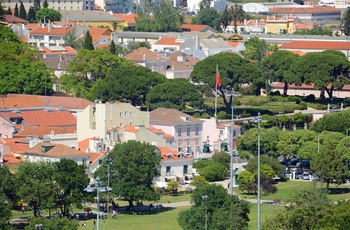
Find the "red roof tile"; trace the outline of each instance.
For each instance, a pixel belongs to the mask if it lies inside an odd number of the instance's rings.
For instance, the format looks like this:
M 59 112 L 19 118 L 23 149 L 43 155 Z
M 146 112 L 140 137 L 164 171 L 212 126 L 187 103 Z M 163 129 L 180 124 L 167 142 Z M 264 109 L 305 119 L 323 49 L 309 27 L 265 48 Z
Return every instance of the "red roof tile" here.
M 93 27 L 89 28 L 89 32 L 91 36 L 96 35 L 110 35 L 112 31 L 108 28 L 91 28 Z
M 180 26 L 183 29 L 188 29 L 192 32 L 200 32 L 208 26 L 206 25 L 200 25 L 188 24 L 184 24 Z
M 127 125 L 126 127 L 125 125 L 125 131 L 128 132 L 136 133 L 140 130 L 138 129 L 134 126 Z
M 278 13 L 317 13 L 336 12 L 341 12 L 341 10 L 333 7 L 325 6 L 315 6 L 313 7 L 276 7 L 269 10 L 269 13 L 273 13 L 271 12 Z
M 28 23 L 27 25 L 26 23 L 26 27 L 28 30 L 32 30 L 39 26 L 41 26 L 37 23 Z
M 89 144 L 90 140 L 94 139 L 92 138 L 87 138 L 83 140 L 82 139 L 79 143 L 78 141 L 78 149 L 83 152 L 87 152 L 85 151 L 89 148 Z
M 3 157 L 4 163 L 4 165 L 11 164 L 16 164 L 21 162 L 21 160 L 17 158 L 11 153 L 8 154 Z
M 105 48 L 110 46 L 110 44 L 99 44 L 99 45 L 94 48 L 96 49 L 100 49 Z
M 15 136 L 21 136 L 25 137 L 32 136 L 42 137 L 45 135 L 53 134 L 54 133 L 55 135 L 60 134 L 75 134 L 76 132 L 76 127 L 63 128 L 55 127 L 43 127 L 33 126 L 29 126 L 27 127 L 26 127 L 22 130 L 18 132 Z
M 64 126 L 69 127 L 76 126 L 77 123 L 76 118 L 73 114 L 68 111 L 62 111 L 54 110 L 50 112 L 49 112 L 45 110 L 35 110 L 33 111 L 22 111 L 21 113 L 23 116 L 24 124 L 27 125 L 31 125 L 47 127 L 55 127 Z
M 180 45 L 184 43 L 182 42 L 177 42 L 176 39 L 178 38 L 162 38 L 160 39 L 154 44 L 159 45 Z
M 103 153 L 90 152 L 89 155 L 90 153 L 90 164 L 93 164 L 94 163 L 102 157 L 106 155 Z
M 64 50 L 56 51 L 52 51 L 46 47 L 40 47 L 41 50 L 39 51 L 41 55 L 55 54 L 59 55 L 60 54 L 65 54 L 76 55 L 77 53 L 77 51 L 71 47 L 69 46 L 66 46 L 61 48 L 64 48 Z
M 29 146 L 29 144 L 25 142 L 19 142 L 27 139 L 25 138 L 6 138 L 8 139 L 3 139 L 7 142 L 4 144 L 10 148 L 10 152 L 14 154 L 21 153 L 25 151 Z
M 165 108 L 159 108 L 150 112 L 150 123 L 152 124 L 157 123 L 173 125 L 174 124 L 178 124 L 192 122 L 204 122 L 199 119 L 188 115 L 182 112 L 175 109 Z M 186 117 L 190 117 L 188 121 L 186 121 Z
M 241 42 L 237 42 L 227 41 L 228 44 L 234 48 L 236 48 L 240 43 Z
M 128 14 L 114 13 L 113 15 L 118 18 L 122 19 L 126 21 L 130 24 L 136 24 L 136 22 L 135 18 L 139 17 L 138 16 L 137 14 L 133 14 L 129 13 Z
M 146 61 L 155 60 L 167 60 L 158 54 L 156 53 L 155 53 L 144 47 L 141 47 L 133 51 L 126 55 L 125 54 L 125 59 L 131 61 L 141 61 L 145 59 Z
M 62 28 L 51 28 L 49 32 L 49 26 L 45 26 L 44 29 L 42 26 L 38 26 L 40 27 L 37 27 L 32 30 L 31 30 L 30 34 L 37 35 L 50 35 L 65 36 L 69 31 L 68 29 L 64 27 Z
M 40 155 L 56 157 L 73 156 L 77 156 L 88 155 L 90 154 L 85 153 L 70 147 L 62 144 L 57 144 L 47 143 L 39 142 L 41 143 L 37 143 L 35 146 L 24 151 L 25 154 L 29 154 Z M 45 152 L 43 152 L 43 146 L 51 146 L 53 147 L 49 150 Z
M 28 21 L 18 17 L 11 15 L 4 15 L 5 17 L 5 21 L 11 23 L 15 22 L 16 23 L 27 23 Z
M 346 50 L 350 49 L 350 42 L 341 42 L 333 41 L 335 42 L 325 41 L 293 41 L 291 42 L 285 43 L 280 46 L 279 49 L 308 49 L 327 50 Z

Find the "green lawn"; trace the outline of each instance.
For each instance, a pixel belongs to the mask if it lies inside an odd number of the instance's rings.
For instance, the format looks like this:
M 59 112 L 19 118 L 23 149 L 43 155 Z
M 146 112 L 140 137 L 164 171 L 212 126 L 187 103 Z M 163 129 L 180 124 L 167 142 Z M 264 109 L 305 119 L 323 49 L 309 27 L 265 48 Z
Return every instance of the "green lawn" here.
M 282 206 L 272 205 L 261 205 L 261 225 L 263 225 L 267 217 L 270 217 L 276 214 L 278 211 L 283 209 L 283 207 Z M 258 222 L 257 217 L 258 219 L 257 204 L 251 204 L 251 207 L 249 216 L 250 220 L 249 227 L 250 230 L 254 230 L 257 229 Z
M 287 201 L 292 195 L 296 193 L 296 191 L 313 187 L 313 183 L 308 181 L 296 180 L 290 180 L 286 182 L 280 182 L 275 186 L 279 189 L 278 190 L 275 194 L 271 194 L 266 196 L 262 195 L 261 199 L 264 200 L 272 200 L 275 198 L 280 198 L 282 202 L 283 201 Z M 338 190 L 338 194 L 334 194 L 330 194 L 329 197 L 332 201 L 336 201 L 350 198 L 350 186 L 349 184 L 345 184 L 337 186 L 338 185 L 331 184 L 330 187 L 332 193 L 335 193 L 336 190 Z M 258 197 L 255 195 L 248 195 L 240 191 L 239 188 L 234 188 L 235 193 L 239 195 L 241 197 L 243 197 L 255 199 Z M 316 186 L 325 188 L 326 186 L 325 184 L 317 183 Z

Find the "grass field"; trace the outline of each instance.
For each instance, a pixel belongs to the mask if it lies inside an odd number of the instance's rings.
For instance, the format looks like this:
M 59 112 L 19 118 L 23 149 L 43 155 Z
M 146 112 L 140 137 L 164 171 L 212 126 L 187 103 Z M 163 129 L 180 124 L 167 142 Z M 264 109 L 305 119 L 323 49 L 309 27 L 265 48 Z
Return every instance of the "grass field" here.
M 279 189 L 278 190 L 275 194 L 271 194 L 266 196 L 262 196 L 261 199 L 264 200 L 273 200 L 274 198 L 278 198 L 282 201 L 287 201 L 294 194 L 298 191 L 301 190 L 311 188 L 313 187 L 313 183 L 308 181 L 296 180 L 290 180 L 286 182 L 280 182 L 275 186 Z M 348 184 L 339 185 L 331 184 L 330 187 L 331 194 L 329 194 L 329 198 L 333 201 L 337 201 L 350 198 L 350 185 Z M 258 197 L 255 195 L 248 195 L 243 193 L 238 189 L 240 188 L 234 188 L 235 193 L 239 195 L 241 197 L 256 199 Z M 327 185 L 321 183 L 317 183 L 316 186 L 325 188 L 326 186 Z

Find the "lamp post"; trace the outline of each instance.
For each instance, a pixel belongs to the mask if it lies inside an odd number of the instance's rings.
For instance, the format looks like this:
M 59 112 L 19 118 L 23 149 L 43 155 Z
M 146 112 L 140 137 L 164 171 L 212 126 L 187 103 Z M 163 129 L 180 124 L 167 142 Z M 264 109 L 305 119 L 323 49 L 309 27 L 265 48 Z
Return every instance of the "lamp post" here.
M 209 229 L 208 228 L 208 223 L 207 208 L 207 202 L 206 203 L 206 207 L 205 222 L 205 230 Z M 208 195 L 204 195 L 203 197 L 202 195 L 202 198 L 204 201 L 208 201 L 209 200 L 209 196 Z
M 99 230 L 99 211 L 100 207 L 99 202 L 99 192 L 107 191 L 111 191 L 112 189 L 108 187 L 104 187 L 101 182 L 100 179 L 100 177 L 96 177 L 95 181 L 95 185 L 93 186 L 89 186 L 83 190 L 87 192 L 92 192 L 96 190 L 97 192 L 97 214 L 96 225 L 97 225 L 96 229 Z
M 107 185 L 109 189 L 110 186 L 110 164 L 112 163 L 112 159 L 111 158 L 107 158 L 106 160 L 108 167 L 108 171 L 107 175 L 108 179 L 108 183 Z M 109 202 L 110 194 L 108 189 L 107 194 L 107 213 L 109 213 Z
M 260 230 L 261 224 L 260 222 L 261 218 L 260 201 L 260 124 L 261 120 L 260 111 L 258 114 L 258 230 Z

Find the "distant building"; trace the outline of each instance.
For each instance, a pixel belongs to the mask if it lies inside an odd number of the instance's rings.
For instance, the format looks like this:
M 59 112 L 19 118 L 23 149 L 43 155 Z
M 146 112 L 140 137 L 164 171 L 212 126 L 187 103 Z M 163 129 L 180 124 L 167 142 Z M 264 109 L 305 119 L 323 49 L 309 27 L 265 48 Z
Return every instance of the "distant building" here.
M 94 6 L 95 2 L 94 0 L 87 0 L 82 1 L 78 0 L 60 1 L 61 0 L 56 1 L 52 0 L 54 1 L 48 1 L 50 10 L 51 9 L 58 10 L 94 10 Z M 6 0 L 8 1 L 4 1 L 3 6 L 4 4 L 4 9 L 7 9 L 9 7 L 14 9 L 17 2 L 19 8 L 19 6 L 18 1 L 12 0 Z M 23 2 L 25 8 L 28 13 L 30 7 L 33 6 L 34 1 L 30 0 L 22 0 L 19 2 Z M 42 0 L 40 2 L 41 7 L 44 1 Z
M 219 11 L 224 11 L 227 5 L 227 0 L 215 0 L 210 2 L 210 7 L 215 9 Z M 187 0 L 187 8 L 189 12 L 192 12 L 197 13 L 200 9 L 200 4 L 201 0 Z

